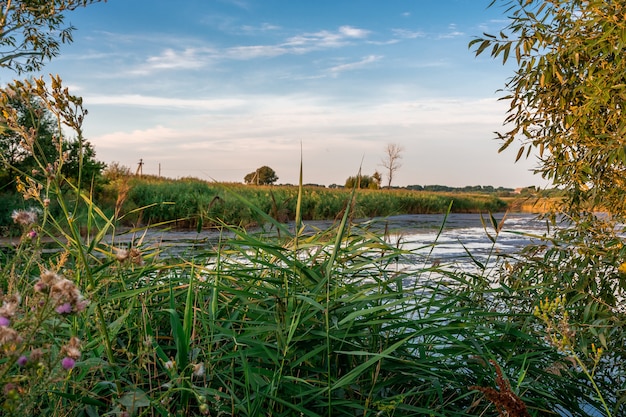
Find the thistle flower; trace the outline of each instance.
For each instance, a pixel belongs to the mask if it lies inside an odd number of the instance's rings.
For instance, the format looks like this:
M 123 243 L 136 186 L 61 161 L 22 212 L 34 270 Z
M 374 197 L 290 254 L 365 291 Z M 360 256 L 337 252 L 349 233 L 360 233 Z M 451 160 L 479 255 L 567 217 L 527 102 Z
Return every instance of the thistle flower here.
M 6 327 L 10 326 L 10 319 L 6 317 L 2 316 L 0 316 L 0 327 Z
M 75 365 L 76 361 L 72 358 L 68 357 L 66 357 L 62 359 L 61 363 L 62 367 L 66 370 L 68 370 L 72 369 Z
M 11 344 L 15 344 L 19 343 L 23 340 L 18 333 L 13 329 L 9 327 L 0 327 L 0 346 Z
M 199 362 L 201 363 L 195 364 L 193 366 L 193 375 L 197 377 L 202 377 L 205 373 L 205 368 L 203 362 Z
M 9 296 L 4 299 L 0 308 L 0 316 L 6 319 L 10 319 L 16 312 L 19 305 L 21 301 L 21 296 L 18 294 L 14 294 Z
M 64 303 L 56 307 L 55 311 L 60 314 L 68 314 L 72 312 L 72 305 L 69 303 Z
M 121 263 L 122 262 L 123 262 L 129 257 L 129 253 L 128 250 L 119 248 L 113 248 L 116 253 L 116 260 Z
M 37 219 L 37 213 L 33 208 L 28 210 L 14 210 L 11 216 L 14 222 L 19 224 L 23 226 L 28 226 L 36 223 Z
M 28 358 L 24 355 L 22 355 L 18 358 L 17 363 L 17 364 L 21 367 L 25 366 L 28 362 Z
M 65 359 L 72 359 L 75 363 L 78 358 L 80 358 L 81 353 L 80 350 L 80 340 L 75 336 L 71 337 L 69 342 L 61 348 L 61 353 L 65 354 Z

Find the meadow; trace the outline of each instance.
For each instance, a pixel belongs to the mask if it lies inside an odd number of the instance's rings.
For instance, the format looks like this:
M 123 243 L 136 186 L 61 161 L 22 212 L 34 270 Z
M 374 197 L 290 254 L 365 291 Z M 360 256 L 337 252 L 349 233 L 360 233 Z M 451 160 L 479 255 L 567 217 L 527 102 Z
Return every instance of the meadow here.
M 216 226 L 216 221 L 245 226 L 259 224 L 267 220 L 257 214 L 258 210 L 281 222 L 294 221 L 298 209 L 302 220 L 333 220 L 341 216 L 350 200 L 351 189 L 334 189 L 317 186 L 307 186 L 273 185 L 261 186 L 230 183 L 213 183 L 191 178 L 177 180 L 154 177 L 125 177 L 111 178 L 103 188 L 102 197 L 99 201 L 104 210 L 110 213 L 117 212 L 122 221 L 129 225 L 171 222 L 175 227 L 198 228 Z M 404 214 L 443 213 L 447 211 L 481 213 L 506 211 L 507 202 L 493 194 L 414 191 L 410 190 L 363 190 L 357 190 L 358 196 L 350 210 L 351 218 L 368 218 Z M 244 199 L 231 197 L 233 192 Z M 257 210 L 251 210 L 250 205 L 254 206 Z

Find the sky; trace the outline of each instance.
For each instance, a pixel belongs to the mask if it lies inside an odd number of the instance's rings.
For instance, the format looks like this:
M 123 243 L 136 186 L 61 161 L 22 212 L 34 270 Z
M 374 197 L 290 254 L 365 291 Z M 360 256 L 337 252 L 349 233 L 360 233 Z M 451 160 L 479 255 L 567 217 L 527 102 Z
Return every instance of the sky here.
M 388 143 L 403 147 L 401 166 L 394 175 L 392 185 L 446 185 L 456 187 L 483 185 L 513 188 L 544 184 L 532 171 L 537 162 L 533 159 L 515 162 L 516 146 L 499 154 L 495 131 L 502 131 L 508 103 L 498 99 L 515 68 L 486 56 L 475 57 L 467 43 L 484 32 L 498 33 L 507 23 L 502 6 L 487 7 L 491 0 L 252 0 L 110 0 L 66 13 L 66 21 L 75 27 L 73 43 L 63 46 L 59 55 L 46 65 L 41 74 L 58 74 L 71 93 L 82 97 L 88 113 L 83 125 L 85 137 L 94 145 L 97 159 L 107 163 L 116 162 L 135 170 L 142 159 L 143 173 L 175 178 L 190 176 L 207 180 L 242 182 L 245 175 L 266 164 L 277 172 L 279 184 L 298 184 L 301 160 L 304 183 L 343 185 L 349 176 L 382 172 L 385 184 L 388 179 L 382 163 Z

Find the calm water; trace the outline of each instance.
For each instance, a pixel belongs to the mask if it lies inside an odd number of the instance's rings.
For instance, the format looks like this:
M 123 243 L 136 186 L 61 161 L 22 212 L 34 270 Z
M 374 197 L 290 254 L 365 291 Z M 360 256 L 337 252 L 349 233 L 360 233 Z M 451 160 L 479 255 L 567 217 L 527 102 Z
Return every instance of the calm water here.
M 447 216 L 437 214 L 402 215 L 358 221 L 359 226 L 386 236 L 390 242 L 397 244 L 433 261 L 442 262 L 462 262 L 469 261 L 468 252 L 477 259 L 484 260 L 491 254 L 510 254 L 533 241 L 527 234 L 542 235 L 547 231 L 545 222 L 536 219 L 534 214 L 508 214 L 505 219 L 503 229 L 497 237 L 495 245 L 489 238 L 488 233 L 495 238 L 495 234 L 488 217 L 484 217 L 486 227 L 482 224 L 480 214 L 458 214 L 454 213 Z M 168 253 L 178 254 L 195 250 L 205 250 L 219 241 L 220 233 L 214 230 L 204 230 L 199 233 L 192 231 L 150 229 L 143 237 L 139 234 L 129 234 L 117 236 L 115 240 L 117 246 L 132 239 L 136 241 L 142 238 L 142 246 L 158 247 Z M 324 230 L 333 224 L 329 221 L 305 221 L 305 232 L 312 232 L 316 230 Z M 493 214 L 497 221 L 501 220 L 505 214 Z

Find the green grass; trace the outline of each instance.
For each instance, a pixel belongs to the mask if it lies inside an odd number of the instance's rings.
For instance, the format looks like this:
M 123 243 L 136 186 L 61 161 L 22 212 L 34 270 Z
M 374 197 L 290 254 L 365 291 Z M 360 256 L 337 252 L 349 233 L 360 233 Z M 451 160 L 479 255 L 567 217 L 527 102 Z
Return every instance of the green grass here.
M 289 199 L 274 188 L 219 188 L 219 197 L 268 227 L 273 233 L 256 234 L 219 212 L 204 212 L 207 220 L 226 234 L 203 249 L 175 256 L 162 252 L 158 244 L 144 243 L 140 227 L 131 243 L 118 235 L 125 218 L 156 206 L 134 207 L 127 212 L 101 209 L 85 190 L 69 187 L 57 171 L 43 178 L 30 177 L 22 191 L 35 211 L 20 212 L 20 243 L 0 250 L 0 358 L 1 416 L 59 415 L 90 416 L 134 415 L 139 416 L 496 416 L 505 411 L 511 416 L 589 415 L 589 406 L 604 416 L 625 415 L 625 400 L 623 292 L 626 250 L 618 237 L 594 223 L 564 231 L 512 257 L 496 257 L 499 224 L 485 224 L 494 243 L 492 264 L 476 263 L 476 272 L 463 271 L 398 247 L 392 238 L 357 222 L 369 194 L 354 190 L 340 195 L 334 226 L 304 236 L 308 203 L 314 206 L 321 191 L 299 188 Z M 277 220 L 275 208 L 294 200 L 295 226 Z M 376 193 L 374 198 L 392 198 L 390 193 Z M 269 196 L 273 206 L 257 204 Z

